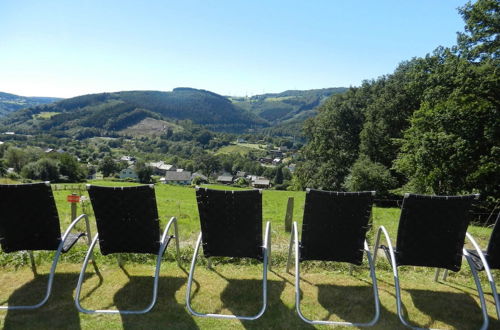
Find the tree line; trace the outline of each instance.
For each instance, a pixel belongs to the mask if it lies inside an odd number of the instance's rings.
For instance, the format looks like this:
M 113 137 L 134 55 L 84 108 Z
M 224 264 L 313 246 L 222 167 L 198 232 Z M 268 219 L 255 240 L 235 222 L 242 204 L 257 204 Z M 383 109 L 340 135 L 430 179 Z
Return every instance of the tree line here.
M 401 191 L 435 194 L 454 194 L 478 192 L 493 203 L 500 199 L 500 118 L 499 114 L 500 96 L 499 54 L 500 4 L 497 0 L 479 0 L 474 3 L 469 2 L 458 10 L 465 22 L 465 31 L 458 33 L 457 44 L 450 48 L 439 47 L 432 53 L 422 58 L 415 58 L 401 63 L 393 73 L 373 80 L 366 81 L 359 87 L 350 88 L 346 93 L 333 96 L 319 108 L 319 115 L 305 122 L 304 129 L 307 143 L 302 150 L 302 161 L 298 168 L 294 183 L 296 188 L 314 187 L 337 190 L 376 190 L 385 195 L 397 188 Z

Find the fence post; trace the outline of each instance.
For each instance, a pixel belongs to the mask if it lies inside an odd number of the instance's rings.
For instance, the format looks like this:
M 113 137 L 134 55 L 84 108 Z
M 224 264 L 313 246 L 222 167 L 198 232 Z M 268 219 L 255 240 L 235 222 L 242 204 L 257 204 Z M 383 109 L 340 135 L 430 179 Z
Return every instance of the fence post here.
M 76 219 L 76 203 L 70 203 L 71 205 L 71 222 Z M 75 193 L 72 193 L 71 196 L 79 196 Z
M 289 197 L 288 199 L 286 212 L 285 219 L 285 231 L 287 232 L 291 232 L 292 222 L 293 217 L 294 199 L 293 197 Z

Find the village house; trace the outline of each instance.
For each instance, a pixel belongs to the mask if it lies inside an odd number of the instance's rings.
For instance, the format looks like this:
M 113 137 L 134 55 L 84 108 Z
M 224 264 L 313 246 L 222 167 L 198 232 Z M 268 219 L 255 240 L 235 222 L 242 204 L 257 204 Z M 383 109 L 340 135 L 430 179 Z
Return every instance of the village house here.
M 177 170 L 175 166 L 170 164 L 166 164 L 162 161 L 158 161 L 160 162 L 153 162 L 146 164 L 149 166 L 153 169 L 153 174 L 165 176 L 168 170 L 169 171 L 175 171 Z
M 270 187 L 270 180 L 263 177 L 259 177 L 259 178 L 252 182 L 252 186 L 255 188 L 261 188 L 265 189 Z
M 243 171 L 237 171 L 236 176 L 237 178 L 246 177 L 247 173 Z
M 257 180 L 258 176 L 254 175 L 247 175 L 246 178 L 248 180 L 251 182 L 255 182 L 253 181 Z
M 119 176 L 120 179 L 127 179 L 138 180 L 138 177 L 134 169 L 132 168 L 125 168 L 120 171 Z
M 129 166 L 134 165 L 136 160 L 135 157 L 129 156 L 123 156 L 118 160 L 126 162 Z
M 194 172 L 191 176 L 191 181 L 194 180 L 194 179 L 199 177 L 202 181 L 207 182 L 208 182 L 208 178 L 202 174 L 200 173 Z
M 234 179 L 232 175 L 227 173 L 224 174 L 219 176 L 218 175 L 217 181 L 218 183 L 223 184 L 232 184 Z
M 184 171 L 180 172 L 176 171 L 167 171 L 164 179 L 164 183 L 169 184 L 174 184 L 187 185 L 191 184 L 191 172 L 189 171 Z
M 273 159 L 268 157 L 263 157 L 259 159 L 259 162 L 262 164 L 272 164 Z

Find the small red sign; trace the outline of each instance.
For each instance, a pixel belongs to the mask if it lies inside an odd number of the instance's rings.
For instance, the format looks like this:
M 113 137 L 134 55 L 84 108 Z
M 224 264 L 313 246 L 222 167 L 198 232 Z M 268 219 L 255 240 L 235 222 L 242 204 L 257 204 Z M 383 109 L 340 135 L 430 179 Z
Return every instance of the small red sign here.
M 76 195 L 68 195 L 67 198 L 67 202 L 72 203 L 78 203 L 80 200 L 80 196 Z

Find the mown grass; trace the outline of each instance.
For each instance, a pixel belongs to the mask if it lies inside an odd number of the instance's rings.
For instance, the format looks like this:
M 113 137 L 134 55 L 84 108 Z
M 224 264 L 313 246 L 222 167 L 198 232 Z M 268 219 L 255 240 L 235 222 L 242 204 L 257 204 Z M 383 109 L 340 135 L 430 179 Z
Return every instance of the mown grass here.
M 58 112 L 41 112 L 38 114 L 33 115 L 33 119 L 49 119 L 54 116 L 60 113 Z
M 237 153 L 243 156 L 247 155 L 251 152 L 257 150 L 257 149 L 245 146 L 239 145 L 230 145 L 222 147 L 215 152 L 216 155 L 227 154 L 232 154 Z
M 163 228 L 171 215 L 179 219 L 182 269 L 174 262 L 173 247 L 169 247 L 162 268 L 158 302 L 153 311 L 145 315 L 86 315 L 77 312 L 73 300 L 78 274 L 86 249 L 84 242 L 79 243 L 71 252 L 65 255 L 57 271 L 53 295 L 47 305 L 36 311 L 22 311 L 0 312 L 0 328 L 25 328 L 51 329 L 58 328 L 106 329 L 110 328 L 151 329 L 165 328 L 184 329 L 306 329 L 313 328 L 299 319 L 294 308 L 294 276 L 285 272 L 289 233 L 284 232 L 284 219 L 287 200 L 293 196 L 295 205 L 293 219 L 301 223 L 305 196 L 303 192 L 263 191 L 263 219 L 272 223 L 272 270 L 269 274 L 269 300 L 268 309 L 262 318 L 253 322 L 192 317 L 185 308 L 185 299 L 187 272 L 195 240 L 199 231 L 199 221 L 194 188 L 158 184 L 155 188 L 159 213 Z M 481 322 L 478 297 L 466 263 L 458 274 L 450 274 L 448 282 L 434 283 L 432 269 L 401 267 L 401 276 L 405 308 L 412 322 L 421 327 L 468 329 L 478 328 Z M 303 278 L 302 284 L 302 310 L 307 317 L 319 319 L 369 321 L 373 312 L 369 273 L 366 265 L 354 268 L 353 276 L 349 276 L 349 267 L 343 264 L 319 262 L 304 262 L 301 266 Z M 212 312 L 250 314 L 259 312 L 260 304 L 262 265 L 244 260 L 216 259 L 212 271 L 203 266 L 205 260 L 200 258 L 193 287 L 193 307 L 202 312 Z M 124 266 L 120 269 L 114 256 L 103 256 L 96 252 L 96 264 L 102 277 L 97 276 L 91 265 L 88 269 L 82 296 L 82 306 L 90 308 L 142 308 L 149 303 L 155 258 L 129 254 L 122 259 Z M 36 253 L 38 275 L 34 276 L 29 266 L 29 259 L 27 253 L 0 254 L 0 302 L 12 304 L 33 302 L 40 298 L 45 284 L 52 253 Z M 379 258 L 377 272 L 381 305 L 381 319 L 374 329 L 402 329 L 397 317 L 392 274 L 389 265 L 383 258 Z M 369 233 L 369 245 L 373 244 L 375 230 L 381 225 L 385 226 L 394 240 L 396 235 L 399 210 L 395 208 L 375 208 L 372 215 L 373 226 Z M 69 190 L 54 190 L 63 230 L 70 222 L 70 207 L 66 200 Z M 471 226 L 469 230 L 484 248 L 491 232 L 490 228 Z M 493 300 L 488 287 L 484 285 L 487 292 L 489 312 L 492 319 L 491 329 L 500 328 L 500 324 L 494 316 Z M 94 223 L 92 208 L 87 202 L 82 207 Z M 96 184 L 125 185 L 117 182 L 95 182 Z M 218 189 L 235 189 L 217 185 Z

